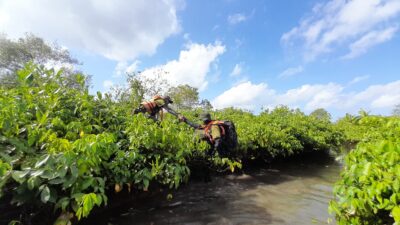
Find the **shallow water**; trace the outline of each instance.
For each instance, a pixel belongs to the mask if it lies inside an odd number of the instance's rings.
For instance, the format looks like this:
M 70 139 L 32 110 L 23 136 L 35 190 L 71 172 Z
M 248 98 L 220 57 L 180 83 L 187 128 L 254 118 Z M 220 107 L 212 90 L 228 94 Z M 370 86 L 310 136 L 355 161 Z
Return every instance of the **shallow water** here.
M 248 171 L 241 175 L 231 175 L 215 177 L 209 182 L 194 181 L 175 192 L 172 200 L 167 200 L 165 195 L 152 198 L 115 215 L 100 219 L 103 224 L 125 225 L 138 224 L 148 225 L 171 224 L 208 225 L 238 224 L 327 224 L 328 218 L 333 217 L 328 214 L 328 203 L 332 196 L 332 185 L 339 178 L 340 165 L 332 160 L 317 160 L 322 162 L 316 162 L 312 160 L 309 162 L 293 162 L 279 163 Z

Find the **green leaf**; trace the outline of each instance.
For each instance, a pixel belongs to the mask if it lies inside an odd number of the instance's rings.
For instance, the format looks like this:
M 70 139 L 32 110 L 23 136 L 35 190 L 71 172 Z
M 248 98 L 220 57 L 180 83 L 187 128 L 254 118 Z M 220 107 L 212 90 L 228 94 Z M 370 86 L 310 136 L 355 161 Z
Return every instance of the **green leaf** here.
M 68 170 L 68 166 L 65 165 L 64 167 L 64 165 L 60 167 L 57 172 L 57 176 L 61 178 L 64 178 L 66 175 Z
M 10 225 L 18 225 L 22 224 L 21 221 L 17 220 L 12 220 L 7 224 Z
M 36 168 L 38 168 L 45 164 L 49 159 L 50 157 L 50 155 L 48 154 L 44 155 L 37 161 L 39 162 L 36 162 L 35 167 Z
M 41 169 L 37 170 L 31 173 L 31 176 L 36 177 L 42 175 L 45 171 Z
M 71 164 L 70 170 L 73 177 L 77 178 L 79 174 L 79 171 L 75 164 L 73 164 L 72 166 Z
M 95 204 L 98 206 L 100 206 L 102 202 L 102 196 L 99 194 L 96 195 Z
M 149 185 L 149 180 L 148 179 L 144 179 L 143 182 L 144 185 L 144 189 L 148 189 Z
M 33 81 L 34 77 L 32 73 L 31 73 L 27 75 L 25 79 L 25 81 L 29 84 L 31 84 Z
M 76 215 L 79 221 L 82 217 L 83 213 L 83 208 L 81 207 L 79 207 L 76 212 Z
M 82 191 L 86 189 L 90 186 L 91 186 L 94 180 L 94 178 L 90 177 L 88 177 L 88 179 L 87 177 L 81 185 L 81 189 Z
M 78 202 L 84 195 L 84 193 L 76 193 L 72 195 L 71 198 L 76 199 Z
M 37 140 L 37 132 L 33 131 L 34 132 L 30 132 L 28 135 L 28 146 L 33 146 L 33 145 Z
M 70 175 L 72 176 L 67 177 L 66 180 L 63 184 L 63 188 L 65 189 L 70 187 L 76 182 L 77 178 L 77 177 Z
M 19 183 L 23 183 L 24 179 L 25 181 L 24 177 L 30 172 L 28 171 L 13 171 L 11 175 L 13 179 Z
M 66 181 L 66 179 L 64 178 L 55 178 L 57 179 L 53 179 L 48 182 L 50 184 L 54 184 L 55 185 L 60 184 Z
M 102 193 L 101 196 L 102 196 L 102 200 L 106 206 L 108 199 L 106 195 Z
M 41 109 L 37 110 L 35 115 L 38 122 L 39 121 L 40 121 L 43 115 L 43 113 L 39 110 Z
M 33 190 L 36 187 L 40 185 L 40 178 L 36 176 L 33 176 L 29 178 L 27 182 L 28 188 L 29 190 Z
M 400 222 L 400 208 L 399 206 L 395 206 L 392 210 L 392 212 L 391 212 L 393 217 L 395 221 L 396 222 Z
M 69 205 L 70 201 L 71 200 L 67 197 L 62 197 L 64 198 L 59 199 L 56 204 L 55 207 L 56 209 L 61 208 L 63 212 L 64 211 L 65 211 L 67 206 Z
M 58 198 L 58 194 L 55 188 L 51 188 L 50 186 L 49 190 L 50 188 L 50 197 L 49 202 L 56 204 L 54 203 L 56 203 Z
M 45 186 L 41 192 L 41 200 L 43 203 L 47 203 L 49 201 L 50 197 L 50 190 L 48 186 Z
M 54 171 L 50 169 L 45 169 L 47 170 L 37 170 L 42 172 L 39 174 L 41 178 L 51 180 L 57 177 L 57 175 Z

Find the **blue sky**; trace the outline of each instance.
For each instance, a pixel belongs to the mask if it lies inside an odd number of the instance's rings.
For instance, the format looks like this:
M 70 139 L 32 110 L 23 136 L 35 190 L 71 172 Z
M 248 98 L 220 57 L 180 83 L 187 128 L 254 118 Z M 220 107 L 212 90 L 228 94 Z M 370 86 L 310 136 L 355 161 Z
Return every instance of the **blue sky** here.
M 94 77 L 91 92 L 108 90 L 110 85 L 124 84 L 126 72 L 143 71 L 142 75 L 150 77 L 160 69 L 169 72 L 164 76 L 172 85 L 187 84 L 199 88 L 201 98 L 208 98 L 217 109 L 232 106 L 257 112 L 262 108 L 272 108 L 281 104 L 299 108 L 308 113 L 317 108 L 325 108 L 336 117 L 343 115 L 347 112 L 356 113 L 361 108 L 376 114 L 390 114 L 394 106 L 400 103 L 400 0 L 306 0 L 302 1 L 286 0 L 277 1 L 269 0 L 207 0 L 203 1 L 163 0 L 108 1 L 104 0 L 72 1 L 28 0 L 0 0 L 0 30 L 15 39 L 27 31 L 68 48 L 74 57 L 83 62 L 81 69 Z

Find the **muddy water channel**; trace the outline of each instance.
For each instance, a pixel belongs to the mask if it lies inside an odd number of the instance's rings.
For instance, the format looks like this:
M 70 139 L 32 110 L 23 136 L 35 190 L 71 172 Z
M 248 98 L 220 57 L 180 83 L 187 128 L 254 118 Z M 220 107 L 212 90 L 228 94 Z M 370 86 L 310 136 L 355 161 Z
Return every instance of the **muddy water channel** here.
M 328 214 L 328 203 L 332 195 L 332 185 L 338 179 L 340 171 L 340 165 L 331 158 L 317 157 L 310 159 L 299 159 L 260 166 L 246 170 L 243 174 L 212 177 L 211 182 L 193 181 L 172 194 L 174 199 L 167 200 L 167 193 L 149 199 L 137 205 L 128 207 L 114 215 L 108 215 L 100 219 L 101 223 L 119 225 L 142 224 L 150 225 L 169 224 L 188 224 L 192 225 L 211 224 L 219 225 L 226 224 L 327 224 L 328 218 L 333 217 Z

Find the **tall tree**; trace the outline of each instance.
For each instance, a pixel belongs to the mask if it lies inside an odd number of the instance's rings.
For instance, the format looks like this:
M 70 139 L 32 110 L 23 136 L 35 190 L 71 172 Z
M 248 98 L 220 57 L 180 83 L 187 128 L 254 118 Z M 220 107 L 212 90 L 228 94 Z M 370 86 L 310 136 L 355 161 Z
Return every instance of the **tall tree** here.
M 208 99 L 204 99 L 202 100 L 201 100 L 200 104 L 199 104 L 201 108 L 205 111 L 210 111 L 214 108 L 213 107 L 209 100 Z
M 328 113 L 325 109 L 321 108 L 319 108 L 310 113 L 310 116 L 314 117 L 320 120 L 331 120 L 331 116 L 329 112 Z
M 122 85 L 112 86 L 109 93 L 106 93 L 114 100 L 121 103 L 129 105 L 129 107 L 138 107 L 140 103 L 146 99 L 150 99 L 156 95 L 165 95 L 167 89 L 168 91 L 170 87 L 168 82 L 163 78 L 163 74 L 167 72 L 161 70 L 156 70 L 151 74 L 144 75 L 140 72 L 136 72 L 126 73 L 127 79 L 127 85 Z
M 394 116 L 400 116 L 400 104 L 398 104 L 396 105 L 395 106 L 393 110 L 392 113 Z
M 0 34 L 0 85 L 12 86 L 16 85 L 16 72 L 24 67 L 25 63 L 31 62 L 35 64 L 51 67 L 58 67 L 64 69 L 66 76 L 73 76 L 68 80 L 72 83 L 70 85 L 74 86 L 74 78 L 73 74 L 77 73 L 70 67 L 79 63 L 78 60 L 72 57 L 67 49 L 64 49 L 55 44 L 51 45 L 47 44 L 43 39 L 32 34 L 26 34 L 25 37 L 16 40 L 8 39 L 5 34 Z M 66 67 L 66 65 L 71 66 Z
M 170 84 L 166 78 L 165 78 L 168 73 L 162 69 L 155 69 L 157 70 L 153 70 L 151 74 L 147 73 L 148 74 L 144 74 L 141 72 L 136 73 L 134 76 L 141 84 L 144 90 L 144 98 L 150 98 L 156 95 L 163 95 L 171 88 Z
M 174 106 L 178 109 L 191 109 L 196 106 L 198 105 L 199 99 L 199 93 L 197 88 L 192 87 L 188 85 L 180 85 L 175 87 L 171 87 L 167 93 L 173 100 L 174 102 Z

